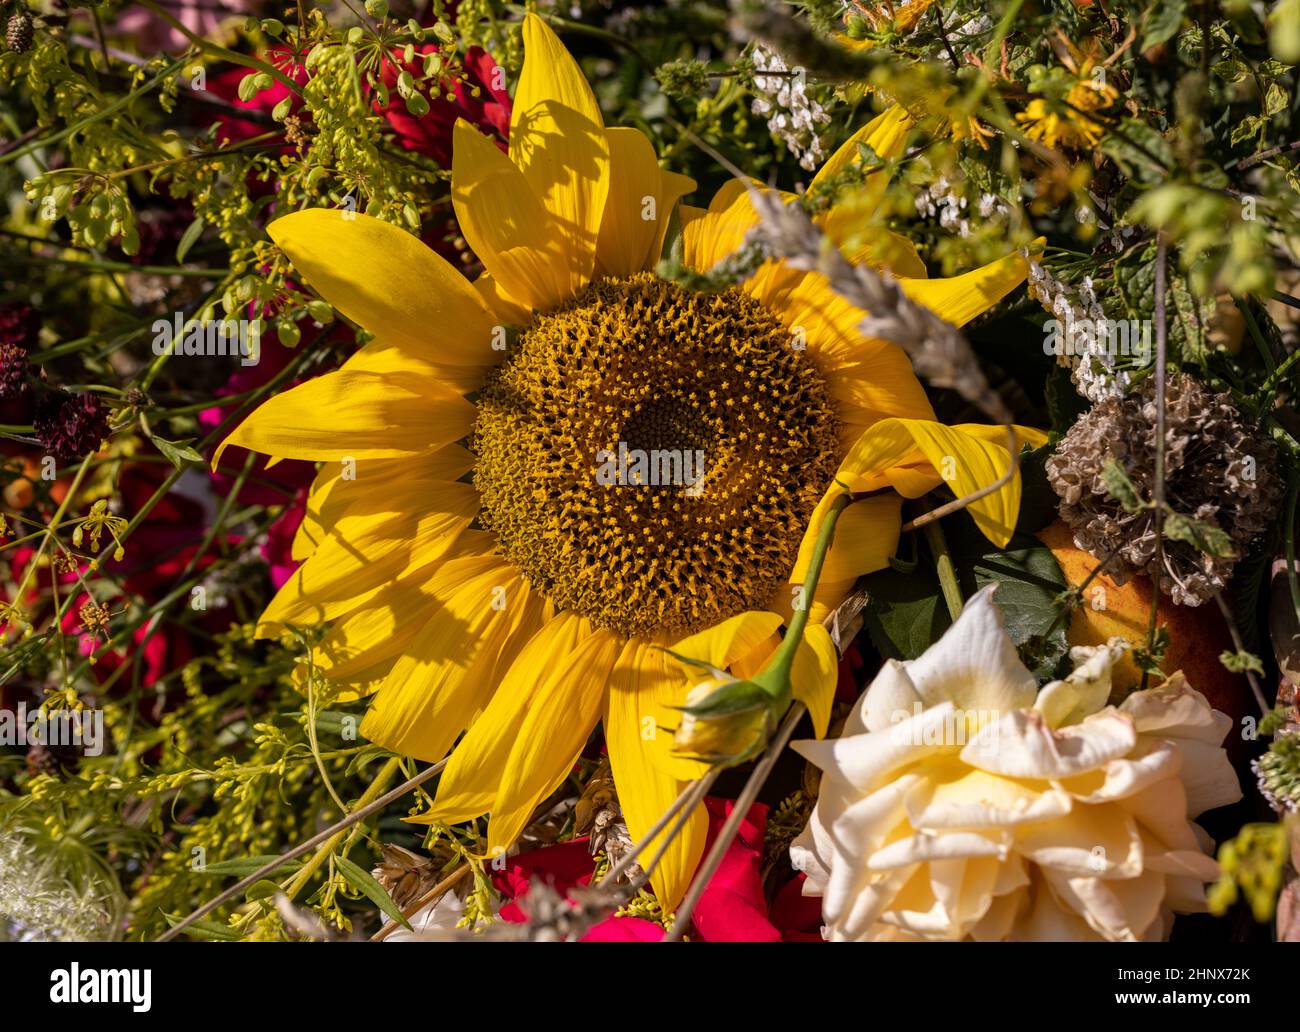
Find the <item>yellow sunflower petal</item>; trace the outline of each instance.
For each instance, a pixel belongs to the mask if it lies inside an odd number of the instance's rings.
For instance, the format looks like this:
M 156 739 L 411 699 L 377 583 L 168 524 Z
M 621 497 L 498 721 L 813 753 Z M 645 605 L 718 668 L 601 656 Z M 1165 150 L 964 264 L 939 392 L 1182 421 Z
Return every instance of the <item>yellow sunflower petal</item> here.
M 911 243 L 880 228 L 876 213 L 889 181 L 889 175 L 883 171 L 868 175 L 861 185 L 842 191 L 829 211 L 815 220 L 855 264 L 859 262 L 890 269 L 897 275 L 924 277 L 926 273 L 924 266 Z M 912 122 L 905 109 L 896 106 L 887 110 L 850 137 L 821 168 L 810 185 L 811 191 L 832 180 L 846 169 L 861 163 L 860 145 L 867 144 L 880 158 L 893 158 L 902 153 Z
M 530 309 L 520 304 L 506 295 L 500 285 L 490 274 L 485 272 L 474 281 L 472 285 L 481 298 L 503 326 L 522 326 L 531 319 L 532 313 Z
M 901 153 L 911 126 L 911 118 L 902 106 L 892 106 L 853 134 L 822 166 L 814 177 L 810 185 L 811 190 L 834 178 L 846 169 L 861 162 L 860 144 L 866 144 L 879 156 L 885 158 L 897 157 Z M 880 176 L 871 176 L 869 181 L 884 178 Z
M 321 510 L 330 491 L 339 480 L 342 469 L 331 464 L 325 464 L 318 472 L 309 491 L 304 510 L 303 518 L 295 534 L 291 548 L 291 555 L 294 560 L 300 562 L 306 559 L 325 538 L 328 534 L 328 528 L 321 519 Z
M 864 337 L 859 328 L 866 314 L 837 295 L 821 273 L 806 273 L 785 281 L 785 289 L 770 293 L 766 303 L 804 344 L 828 376 L 828 386 L 832 393 L 852 410 L 850 419 L 864 422 L 889 416 L 930 419 L 934 416 L 930 402 L 905 353 L 899 347 L 876 338 Z
M 509 158 L 521 171 L 532 192 L 551 217 L 551 224 L 561 240 L 568 294 L 576 293 L 591 280 L 595 267 L 597 239 L 610 182 L 610 153 L 600 109 L 582 72 L 553 31 L 535 14 L 526 15 L 523 28 L 525 60 L 513 104 L 509 141 Z
M 758 216 L 750 201 L 747 184 L 740 180 L 731 180 L 719 190 L 707 212 L 696 214 L 696 209 L 687 212 L 682 221 L 683 261 L 687 266 L 704 273 L 739 248 L 747 232 L 757 224 Z
M 794 698 L 804 703 L 808 709 L 818 738 L 824 737 L 828 728 L 838 679 L 839 654 L 826 628 L 821 623 L 810 623 L 797 649 L 791 671 L 791 681 Z
M 651 143 L 642 132 L 634 128 L 614 127 L 605 130 L 610 148 L 610 190 L 600 228 L 597 252 L 599 266 L 610 276 L 626 276 L 653 267 L 657 261 L 673 208 L 683 194 L 695 188 L 694 181 L 684 176 L 662 171 L 658 166 Z
M 501 775 L 488 831 L 489 852 L 494 853 L 511 845 L 526 826 L 534 810 L 567 777 L 604 710 L 609 680 L 624 643 L 621 637 L 608 630 L 597 630 L 578 646 L 556 670 L 542 674 L 528 698 L 512 700 L 525 711 Z
M 870 224 L 864 225 L 859 213 L 850 206 L 840 205 L 820 217 L 817 222 L 829 238 L 836 243 L 844 257 L 853 265 L 864 264 L 875 268 L 888 270 L 894 277 L 928 278 L 928 271 L 914 243 L 905 237 Z
M 396 752 L 433 762 L 442 758 L 479 709 L 488 706 L 503 670 L 541 627 L 544 601 L 530 590 L 520 574 L 496 555 L 456 559 L 442 565 L 427 588 L 429 595 L 440 603 L 429 619 L 419 627 L 412 646 L 397 661 L 366 714 L 361 729 L 365 737 Z M 414 612 L 393 612 L 395 621 L 411 621 Z
M 647 687 L 647 667 L 650 681 L 660 683 L 654 671 L 655 655 L 645 644 L 634 639 L 628 642 L 614 669 L 604 722 L 607 748 L 620 804 L 631 838 L 638 843 L 676 799 L 687 783 L 667 773 L 656 763 L 643 736 L 642 712 L 638 701 L 641 691 Z M 672 839 L 651 877 L 652 886 L 665 911 L 670 911 L 678 905 L 702 856 L 709 824 L 703 806 L 697 806 L 678 836 Z M 664 838 L 662 834 L 651 843 L 641 862 L 646 863 L 658 853 Z
M 674 207 L 681 211 L 680 199 L 697 188 L 697 184 L 693 179 L 670 171 L 663 171 L 660 190 L 660 212 L 663 213 L 656 223 L 656 230 L 646 261 L 646 268 L 652 270 L 663 255 L 663 247 Z
M 707 663 L 724 670 L 751 652 L 775 632 L 782 622 L 780 616 L 770 612 L 747 611 L 680 640 L 670 648 L 677 655 Z M 689 666 L 686 672 L 695 674 Z
M 491 349 L 493 318 L 468 281 L 443 258 L 411 234 L 369 216 L 332 209 L 316 208 L 295 212 L 268 225 L 267 232 L 311 286 L 345 316 L 373 334 L 432 363 L 454 365 L 492 365 L 502 356 Z
M 258 635 L 267 636 L 277 633 L 282 625 L 312 626 L 352 611 L 375 597 L 398 578 L 434 568 L 455 546 L 461 534 L 478 511 L 479 497 L 471 484 L 444 484 L 431 493 L 423 483 L 409 492 L 410 507 L 400 514 L 345 510 L 332 525 L 330 534 L 276 594 L 259 620 Z
M 214 469 L 227 446 L 235 445 L 281 458 L 335 461 L 347 458 L 380 458 L 408 455 L 453 442 L 469 433 L 475 414 L 474 406 L 438 382 L 415 376 L 385 377 L 369 372 L 338 370 L 294 387 L 267 400 L 223 441 L 212 460 Z
M 956 277 L 928 279 L 899 278 L 899 284 L 909 298 L 925 306 L 946 321 L 956 326 L 961 326 L 987 311 L 1024 281 L 1028 272 L 1028 260 L 1018 251 L 980 268 Z
M 609 704 L 611 712 L 618 707 L 630 707 L 634 710 L 622 714 L 623 718 L 638 723 L 642 740 L 652 760 L 663 772 L 683 781 L 695 780 L 709 771 L 709 765 L 677 755 L 675 751 L 675 732 L 681 720 L 680 710 L 691 684 L 690 675 L 655 641 L 637 639 L 629 643 L 611 683 L 611 691 L 619 690 L 622 694 L 616 699 L 612 697 Z
M 853 487 L 860 478 L 885 471 L 904 462 L 918 449 L 959 498 L 997 481 L 1009 469 L 1011 458 L 1006 447 L 980 432 L 970 432 L 966 427 L 949 427 L 937 422 L 905 419 L 887 419 L 873 426 L 860 437 L 844 460 L 837 477 L 842 482 Z M 1013 534 L 1019 507 L 1021 484 L 1018 472 L 1009 482 L 991 494 L 972 502 L 968 508 L 981 531 L 996 544 L 1004 546 Z
M 452 203 L 463 235 L 496 284 L 515 305 L 537 310 L 548 310 L 573 295 L 568 261 L 560 231 L 520 171 L 498 148 L 494 142 L 460 118 L 453 131 Z
M 513 664 L 505 671 L 490 701 L 453 752 L 440 780 L 433 808 L 413 820 L 422 823 L 454 823 L 480 816 L 494 809 L 502 773 L 525 716 L 524 711 L 543 678 L 552 678 L 566 666 L 581 643 L 593 636 L 589 621 L 567 611 L 546 622 L 520 650 Z
M 897 549 L 900 531 L 901 498 L 891 495 L 877 495 L 853 502 L 841 512 L 836 522 L 832 539 L 819 580 L 834 581 L 852 580 L 885 567 Z M 804 579 L 825 514 L 834 500 L 838 490 L 833 489 L 824 496 L 811 517 L 789 580 L 793 584 L 800 584 Z
M 650 141 L 637 128 L 613 127 L 605 130 L 609 146 L 611 184 L 599 233 L 597 256 L 600 267 L 611 276 L 624 277 L 643 270 L 660 217 L 667 219 L 669 212 L 659 210 L 661 175 Z

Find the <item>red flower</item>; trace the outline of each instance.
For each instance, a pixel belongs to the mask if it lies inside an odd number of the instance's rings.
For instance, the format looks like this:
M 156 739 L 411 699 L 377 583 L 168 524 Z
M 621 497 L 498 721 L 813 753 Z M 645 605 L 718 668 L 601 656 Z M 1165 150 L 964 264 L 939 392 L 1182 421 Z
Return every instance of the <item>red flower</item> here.
M 414 74 L 423 68 L 419 59 L 407 64 L 396 52 L 381 63 L 382 80 L 391 94 L 388 107 L 381 107 L 377 99 L 373 101 L 374 110 L 386 119 L 404 148 L 429 156 L 443 167 L 450 167 L 452 154 L 452 131 L 458 118 L 463 118 L 480 129 L 495 133 L 503 150 L 508 136 L 512 102 L 505 88 L 504 74 L 491 56 L 481 48 L 471 47 L 463 58 L 463 78 L 451 87 L 455 100 L 449 100 L 424 94 L 429 103 L 429 112 L 419 118 L 410 114 L 398 95 L 396 85 L 401 70 L 408 70 Z M 433 43 L 417 47 L 417 56 L 439 49 Z
M 215 116 L 211 122 L 217 126 L 217 140 L 227 143 L 238 143 L 273 131 L 283 133 L 283 125 L 272 120 L 270 114 L 280 102 L 291 97 L 291 113 L 302 117 L 302 99 L 278 80 L 246 101 L 238 98 L 239 85 L 248 75 L 257 74 L 241 65 L 221 72 L 210 80 L 208 87 L 213 94 L 240 110 L 249 112 L 251 117 L 247 118 L 225 113 Z M 300 86 L 308 82 L 309 74 L 297 56 L 287 46 L 268 48 L 265 57 L 270 64 Z
M 780 892 L 770 915 L 765 896 L 761 873 L 767 806 L 754 803 L 696 908 L 693 919 L 694 937 L 702 941 L 820 941 L 820 900 L 803 901 L 798 892 L 799 880 L 792 880 Z M 499 910 L 502 920 L 520 923 L 527 919 L 521 903 L 536 878 L 572 899 L 571 889 L 590 884 L 594 867 L 586 837 L 524 853 L 509 859 L 504 870 L 492 876 L 494 887 L 509 901 Z M 581 941 L 660 941 L 664 930 L 655 922 L 629 917 L 611 917 L 592 927 Z M 732 800 L 710 798 L 705 801 L 711 823 L 706 850 L 711 847 L 734 805 Z

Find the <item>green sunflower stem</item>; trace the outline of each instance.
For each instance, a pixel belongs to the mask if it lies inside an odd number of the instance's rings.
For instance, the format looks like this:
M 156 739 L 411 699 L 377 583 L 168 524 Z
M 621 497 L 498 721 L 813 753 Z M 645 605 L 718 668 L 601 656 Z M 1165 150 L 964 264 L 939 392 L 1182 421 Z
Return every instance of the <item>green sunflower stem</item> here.
M 959 616 L 964 606 L 964 602 L 956 574 L 955 566 L 938 519 L 924 524 L 923 531 L 934 557 L 936 569 L 945 601 L 951 618 L 955 621 Z
M 848 493 L 841 493 L 835 499 L 822 522 L 805 577 L 801 586 L 800 605 L 795 608 L 785 636 L 766 667 L 754 678 L 754 682 L 764 688 L 778 701 L 788 701 L 791 691 L 790 677 L 795 655 L 803 637 L 814 595 L 834 533 L 834 529 L 839 516 L 850 501 Z

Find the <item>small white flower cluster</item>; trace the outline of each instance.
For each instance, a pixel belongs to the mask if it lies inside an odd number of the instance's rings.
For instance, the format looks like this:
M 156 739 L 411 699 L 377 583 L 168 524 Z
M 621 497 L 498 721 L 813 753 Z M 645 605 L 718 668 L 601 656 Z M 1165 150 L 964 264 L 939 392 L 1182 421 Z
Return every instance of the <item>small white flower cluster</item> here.
M 755 46 L 752 56 L 756 70 L 753 87 L 759 94 L 752 103 L 752 112 L 766 119 L 769 132 L 797 158 L 801 167 L 810 171 L 816 169 L 825 158 L 817 128 L 830 122 L 830 115 L 820 104 L 807 95 L 806 83 L 799 69 L 793 75 L 785 62 L 778 54 L 762 46 Z
M 967 199 L 956 194 L 946 177 L 941 177 L 924 192 L 917 197 L 915 204 L 918 214 L 925 218 L 937 218 L 943 229 L 957 232 L 960 237 L 967 237 L 970 233 L 969 221 L 964 214 L 967 208 Z
M 954 18 L 952 23 L 945 27 L 945 33 L 957 38 L 951 41 L 955 48 L 959 48 L 960 41 L 979 36 L 993 29 L 993 22 L 987 14 L 981 14 L 958 25 L 954 25 L 959 15 Z M 973 52 L 978 52 L 978 47 L 972 46 L 968 48 Z
M 999 196 L 989 193 L 982 193 L 978 203 L 977 209 L 981 218 L 992 221 L 1005 222 L 1010 213 L 1010 206 Z
M 1028 276 L 1028 293 L 1065 326 L 1071 326 L 1083 320 L 1101 324 L 1108 318 L 1099 302 L 1090 277 L 1084 277 L 1076 296 L 1073 290 L 1036 261 L 1030 260 Z M 1105 339 L 1097 339 L 1095 348 L 1083 355 L 1057 354 L 1058 363 L 1072 369 L 1072 379 L 1081 395 L 1094 404 L 1108 397 L 1123 397 L 1130 383 L 1129 373 L 1116 368 L 1115 357 L 1105 345 Z

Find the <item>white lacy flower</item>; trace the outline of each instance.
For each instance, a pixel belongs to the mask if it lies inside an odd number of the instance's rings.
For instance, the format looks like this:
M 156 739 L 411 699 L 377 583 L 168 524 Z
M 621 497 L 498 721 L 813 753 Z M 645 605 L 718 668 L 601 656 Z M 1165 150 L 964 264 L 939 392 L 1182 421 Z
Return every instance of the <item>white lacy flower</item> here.
M 802 167 L 810 171 L 817 168 L 825 157 L 818 134 L 820 127 L 830 122 L 830 115 L 817 101 L 808 96 L 802 70 L 796 69 L 793 74 L 779 54 L 758 44 L 752 54 L 756 70 L 753 83 L 757 95 L 752 104 L 752 112 L 765 118 L 771 135 L 786 146 Z
M 1240 799 L 1238 783 L 1220 743 L 1232 725 L 1178 674 L 1156 688 L 1132 694 L 1118 707 L 1107 706 L 1111 669 L 1125 643 L 1071 650 L 1078 668 L 1069 678 L 1038 689 L 1003 627 L 990 586 L 975 596 L 943 638 L 915 661 L 887 663 L 854 708 L 839 739 L 795 743 L 795 748 L 824 772 L 810 824 L 790 848 L 794 867 L 806 873 L 805 894 L 823 896 L 824 934 L 833 940 L 924 939 L 1025 940 L 1140 940 L 1165 938 L 1174 913 L 1204 910 L 1204 883 L 1217 876 L 1210 840 L 1191 820 L 1204 811 Z

